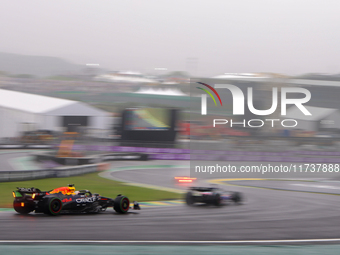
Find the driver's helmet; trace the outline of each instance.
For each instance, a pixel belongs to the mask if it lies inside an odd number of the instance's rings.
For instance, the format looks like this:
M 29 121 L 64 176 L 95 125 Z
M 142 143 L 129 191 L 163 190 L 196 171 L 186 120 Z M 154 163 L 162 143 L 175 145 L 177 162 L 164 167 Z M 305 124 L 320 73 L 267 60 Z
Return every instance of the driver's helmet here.
M 75 194 L 75 187 L 69 187 L 69 194 Z

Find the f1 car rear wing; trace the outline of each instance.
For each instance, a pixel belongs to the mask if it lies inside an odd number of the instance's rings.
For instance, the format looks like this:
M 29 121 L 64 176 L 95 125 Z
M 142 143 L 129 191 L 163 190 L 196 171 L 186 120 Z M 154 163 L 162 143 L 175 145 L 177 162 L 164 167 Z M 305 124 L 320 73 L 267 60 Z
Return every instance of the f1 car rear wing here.
M 37 196 L 43 196 L 49 193 L 47 192 L 39 190 L 41 189 L 33 188 L 27 188 L 17 187 L 17 190 L 12 192 L 14 198 L 16 198 L 25 197 L 27 193 L 28 196 L 33 198 Z
M 19 191 L 21 193 L 33 194 L 34 193 L 40 193 L 41 191 L 42 190 L 33 187 L 31 188 L 27 188 L 17 187 L 17 191 Z
M 205 192 L 210 192 L 218 189 L 215 187 L 190 187 L 189 189 L 194 191 Z

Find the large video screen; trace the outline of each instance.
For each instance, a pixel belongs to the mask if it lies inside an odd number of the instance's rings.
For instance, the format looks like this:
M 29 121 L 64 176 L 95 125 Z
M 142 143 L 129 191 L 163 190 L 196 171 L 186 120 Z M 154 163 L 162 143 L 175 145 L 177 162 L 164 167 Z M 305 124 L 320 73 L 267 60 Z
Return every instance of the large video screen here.
M 169 130 L 171 125 L 171 118 L 170 113 L 168 109 L 152 108 L 144 108 L 140 109 L 128 109 L 126 117 L 126 130 Z

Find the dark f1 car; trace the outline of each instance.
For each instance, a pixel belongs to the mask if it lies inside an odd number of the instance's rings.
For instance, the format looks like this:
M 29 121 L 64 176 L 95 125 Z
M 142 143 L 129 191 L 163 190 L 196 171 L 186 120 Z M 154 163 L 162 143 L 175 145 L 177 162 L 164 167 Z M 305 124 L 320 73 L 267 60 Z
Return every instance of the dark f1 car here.
M 57 215 L 61 213 L 98 213 L 107 209 L 108 207 L 112 206 L 117 213 L 127 213 L 130 207 L 130 200 L 125 196 L 119 195 L 114 199 L 101 196 L 98 194 L 93 194 L 87 190 L 75 191 L 74 185 L 70 185 L 67 187 L 62 187 L 48 191 L 42 191 L 36 188 L 18 188 L 13 193 L 14 200 L 13 205 L 15 211 L 21 214 L 27 214 L 33 211 L 36 213 L 42 213 L 50 215 Z M 140 209 L 138 203 L 134 201 L 134 209 Z
M 188 205 L 192 205 L 196 203 L 202 203 L 214 205 L 218 206 L 229 202 L 240 203 L 242 202 L 242 197 L 241 193 L 237 192 L 227 192 L 220 189 L 216 187 L 190 187 L 188 193 L 187 191 L 185 198 L 187 206 Z

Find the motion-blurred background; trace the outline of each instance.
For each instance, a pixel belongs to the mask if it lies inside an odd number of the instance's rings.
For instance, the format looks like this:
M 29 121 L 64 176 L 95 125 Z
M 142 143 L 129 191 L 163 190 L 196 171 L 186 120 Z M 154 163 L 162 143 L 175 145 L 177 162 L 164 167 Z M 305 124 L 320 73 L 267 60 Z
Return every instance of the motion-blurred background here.
M 0 198 L 0 210 L 12 207 L 11 190 L 19 185 L 32 186 L 46 190 L 70 183 L 112 196 L 122 193 L 145 203 L 145 211 L 133 216 L 138 228 L 125 218 L 120 221 L 107 221 L 108 214 L 104 214 L 90 225 L 99 234 L 95 237 L 85 232 L 81 221 L 68 221 L 67 232 L 59 221 L 64 217 L 52 219 L 56 231 L 47 231 L 45 227 L 50 219 L 35 217 L 33 227 L 26 218 L 13 216 L 13 211 L 1 213 L 2 229 L 1 240 L 28 239 L 24 233 L 33 229 L 35 239 L 57 240 L 62 232 L 65 239 L 96 240 L 228 240 L 326 238 L 338 237 L 339 208 L 337 198 L 334 194 L 339 195 L 338 172 L 321 176 L 333 183 L 319 186 L 320 176 L 306 170 L 287 182 L 275 182 L 242 180 L 238 182 L 220 181 L 221 185 L 236 185 L 235 190 L 244 193 L 246 197 L 244 207 L 230 207 L 217 210 L 205 207 L 184 207 L 182 194 L 187 186 L 176 183 L 174 177 L 189 177 L 189 159 L 194 153 L 195 164 L 239 164 L 258 165 L 264 163 L 308 163 L 339 164 L 340 134 L 340 75 L 339 48 L 340 40 L 339 3 L 335 1 L 315 1 L 291 0 L 278 2 L 265 0 L 251 1 L 155 1 L 10 1 L 0 0 L 0 165 L 0 191 L 9 195 Z M 266 117 L 252 115 L 246 108 L 244 119 L 232 115 L 232 98 L 230 92 L 219 90 L 224 107 L 215 107 L 212 99 L 208 98 L 208 115 L 202 116 L 196 105 L 200 103 L 201 91 L 197 90 L 197 81 L 213 84 L 234 84 L 247 94 L 247 88 L 253 88 L 255 109 L 268 109 L 272 104 L 272 88 L 297 87 L 308 89 L 312 99 L 304 104 L 313 116 L 302 115 L 293 108 L 288 108 L 286 119 L 297 119 L 298 125 L 291 129 L 282 126 L 255 128 L 225 125 L 212 129 L 213 119 L 237 120 L 262 119 Z M 211 185 L 198 177 L 196 185 Z M 233 174 L 232 178 L 247 178 L 249 175 Z M 14 230 L 14 226 L 23 230 L 18 236 Z M 108 225 L 117 231 L 103 231 Z M 279 110 L 270 118 L 279 119 Z M 156 203 L 166 209 L 154 209 Z M 138 230 L 132 236 L 129 227 Z M 287 175 L 270 177 L 293 177 Z
M 133 1 L 129 2 L 107 1 L 99 4 L 88 1 L 49 3 L 38 1 L 32 3 L 7 3 L 1 11 L 0 83 L 1 89 L 57 98 L 66 100 L 52 100 L 40 97 L 26 97 L 4 91 L 0 93 L 1 121 L 0 136 L 3 143 L 32 142 L 37 138 L 50 141 L 66 132 L 77 132 L 84 139 L 90 138 L 115 139 L 120 138 L 121 115 L 124 109 L 133 107 L 174 108 L 179 110 L 176 123 L 176 141 L 188 138 L 190 126 L 196 130 L 192 135 L 195 139 L 232 140 L 234 149 L 244 147 L 261 149 L 258 139 L 248 139 L 252 136 L 285 137 L 285 142 L 268 139 L 266 143 L 282 144 L 283 148 L 292 145 L 309 150 L 336 150 L 338 140 L 339 104 L 337 98 L 340 79 L 338 57 L 337 8 L 335 1 L 321 6 L 317 0 L 307 3 L 290 1 L 276 5 L 263 1 L 255 5 L 247 1 L 232 3 L 217 1 L 211 5 L 203 1 L 182 3 L 149 1 L 145 2 Z M 213 78 L 211 83 L 228 83 L 237 85 L 245 92 L 247 87 L 254 88 L 254 104 L 260 109 L 266 109 L 271 103 L 271 87 L 293 86 L 307 88 L 313 96 L 307 104 L 312 109 L 313 117 L 299 120 L 299 126 L 288 131 L 282 128 L 266 129 L 223 128 L 219 135 L 207 135 L 205 123 L 189 117 L 190 78 Z M 230 118 L 230 111 L 216 109 L 212 113 L 221 118 Z M 305 142 L 299 142 L 291 137 L 308 137 Z M 230 102 L 230 96 L 226 91 L 224 97 Z M 55 132 L 45 136 L 38 133 L 45 132 Z M 289 117 L 296 117 L 294 112 L 288 112 Z M 183 143 L 180 147 L 187 148 Z

